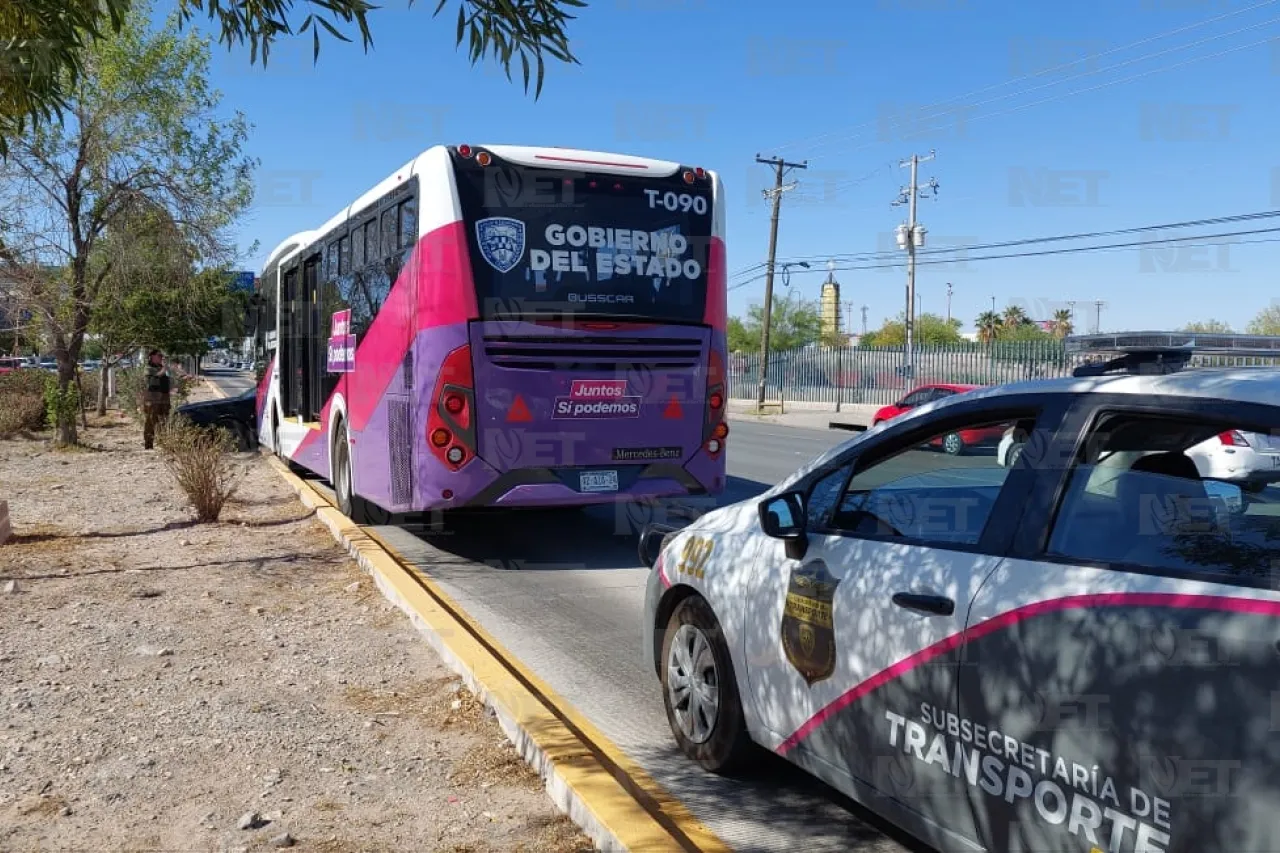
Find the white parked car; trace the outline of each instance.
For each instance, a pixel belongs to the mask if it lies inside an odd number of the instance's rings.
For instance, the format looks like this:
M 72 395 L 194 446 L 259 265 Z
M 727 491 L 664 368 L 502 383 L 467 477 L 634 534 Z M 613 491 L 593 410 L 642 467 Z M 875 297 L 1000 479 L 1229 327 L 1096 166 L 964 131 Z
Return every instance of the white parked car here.
M 660 539 L 647 529 L 641 549 L 652 568 L 646 589 L 642 651 L 660 689 L 674 741 L 688 758 L 714 773 L 742 772 L 762 750 L 781 756 L 939 850 L 1150 853 L 1276 850 L 1280 839 L 1280 756 L 1275 697 L 1280 678 L 1280 512 L 1263 496 L 1245 496 L 1239 486 L 1212 478 L 1221 451 L 1206 449 L 1207 477 L 1194 454 L 1220 437 L 1248 436 L 1280 430 L 1280 371 L 1190 369 L 1161 376 L 1124 372 L 981 389 L 917 408 L 824 454 L 760 496 L 713 511 Z M 995 428 L 1008 432 L 1000 458 L 932 454 L 920 447 L 955 430 Z
M 1248 491 L 1256 492 L 1273 483 L 1280 482 L 1280 436 L 1239 430 L 1228 430 L 1188 450 L 1186 454 L 1193 459 L 1201 476 L 1238 484 Z

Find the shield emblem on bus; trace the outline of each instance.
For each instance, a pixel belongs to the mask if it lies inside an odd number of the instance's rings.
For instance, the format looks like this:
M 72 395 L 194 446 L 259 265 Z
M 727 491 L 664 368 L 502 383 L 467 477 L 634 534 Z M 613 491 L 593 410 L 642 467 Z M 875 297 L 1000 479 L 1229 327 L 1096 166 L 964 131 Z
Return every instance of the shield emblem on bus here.
M 501 273 L 510 272 L 522 258 L 525 250 L 525 224 L 520 220 L 504 217 L 491 217 L 475 222 L 476 233 L 481 255 L 488 264 Z
M 781 625 L 782 644 L 788 660 L 811 686 L 830 677 L 834 672 L 836 661 L 836 648 L 833 614 L 834 594 L 840 581 L 831 575 L 823 562 L 815 561 L 794 569 L 791 573 Z

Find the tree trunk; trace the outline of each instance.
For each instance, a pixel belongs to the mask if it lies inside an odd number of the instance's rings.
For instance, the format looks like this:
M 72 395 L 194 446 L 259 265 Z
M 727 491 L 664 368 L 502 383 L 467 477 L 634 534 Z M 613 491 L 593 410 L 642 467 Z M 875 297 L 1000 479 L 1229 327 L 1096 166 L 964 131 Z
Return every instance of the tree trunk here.
M 84 399 L 82 379 L 81 371 L 77 369 L 75 375 L 75 380 L 78 393 L 78 399 L 79 403 L 78 407 L 81 417 L 81 426 L 87 432 L 88 430 L 86 401 Z
M 96 414 L 99 416 L 106 416 L 107 394 L 109 379 L 114 366 L 110 366 L 104 361 L 100 368 L 99 384 L 98 389 L 96 405 Z
M 75 445 L 78 441 L 78 433 L 74 409 L 59 405 L 57 413 L 57 444 L 65 446 Z M 58 388 L 60 399 L 64 399 L 74 379 L 73 368 L 66 360 L 66 355 L 65 351 L 59 354 L 58 365 Z

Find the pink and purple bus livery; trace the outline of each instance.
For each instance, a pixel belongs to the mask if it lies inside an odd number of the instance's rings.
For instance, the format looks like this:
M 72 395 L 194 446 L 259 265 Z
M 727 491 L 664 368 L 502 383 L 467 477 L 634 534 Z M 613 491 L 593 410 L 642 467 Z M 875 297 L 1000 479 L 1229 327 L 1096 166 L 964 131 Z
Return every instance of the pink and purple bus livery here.
M 250 322 L 263 372 L 258 394 L 259 440 L 292 466 L 331 481 L 344 513 L 363 524 L 395 514 L 483 507 L 564 507 L 722 492 L 725 484 L 726 288 L 723 187 L 716 173 L 674 162 L 559 148 L 460 145 L 429 148 L 318 228 L 291 236 L 276 248 L 265 263 Z

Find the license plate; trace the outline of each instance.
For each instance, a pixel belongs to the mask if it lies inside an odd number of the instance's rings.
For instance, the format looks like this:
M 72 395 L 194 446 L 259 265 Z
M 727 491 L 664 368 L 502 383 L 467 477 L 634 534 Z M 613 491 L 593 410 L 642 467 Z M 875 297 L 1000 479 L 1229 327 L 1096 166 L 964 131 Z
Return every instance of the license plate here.
M 594 471 L 580 473 L 580 492 L 616 492 L 619 488 L 617 471 Z

